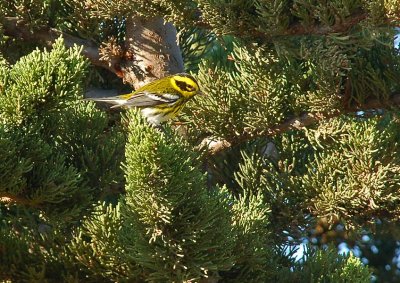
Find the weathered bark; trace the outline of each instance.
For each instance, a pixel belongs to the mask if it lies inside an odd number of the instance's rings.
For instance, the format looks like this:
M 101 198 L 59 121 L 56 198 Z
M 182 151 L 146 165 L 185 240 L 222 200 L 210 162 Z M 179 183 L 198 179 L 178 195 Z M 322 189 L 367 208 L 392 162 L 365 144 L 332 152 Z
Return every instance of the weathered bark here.
M 121 65 L 124 80 L 128 82 L 136 88 L 137 88 L 157 78 L 161 78 L 171 74 L 182 72 L 184 71 L 183 59 L 177 41 L 177 32 L 174 26 L 170 23 L 165 23 L 162 17 L 158 17 L 150 19 L 142 19 L 132 18 L 127 21 L 126 40 L 126 49 L 133 55 L 131 60 L 125 60 Z

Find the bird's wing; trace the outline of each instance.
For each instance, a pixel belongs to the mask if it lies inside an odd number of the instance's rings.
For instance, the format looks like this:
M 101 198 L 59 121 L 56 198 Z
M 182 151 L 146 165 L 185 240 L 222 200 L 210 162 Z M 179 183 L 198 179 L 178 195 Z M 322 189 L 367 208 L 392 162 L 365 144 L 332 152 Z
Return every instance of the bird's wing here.
M 144 92 L 133 93 L 122 95 L 110 97 L 94 98 L 87 98 L 84 100 L 89 100 L 114 104 L 111 108 L 126 107 L 150 107 L 159 105 L 163 104 L 167 104 L 174 103 L 179 100 L 180 96 L 176 94 L 164 93 L 158 93 L 160 94 L 148 92 L 142 91 Z
M 179 95 L 166 93 L 158 94 L 146 92 L 139 92 L 126 99 L 124 106 L 147 107 L 155 106 L 163 104 L 175 103 L 180 97 Z

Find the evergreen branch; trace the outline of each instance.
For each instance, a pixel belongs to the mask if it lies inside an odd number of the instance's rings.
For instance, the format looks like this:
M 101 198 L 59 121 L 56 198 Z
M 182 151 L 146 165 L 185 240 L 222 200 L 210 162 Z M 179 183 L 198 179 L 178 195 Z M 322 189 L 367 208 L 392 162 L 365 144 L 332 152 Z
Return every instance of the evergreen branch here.
M 81 46 L 83 55 L 90 60 L 93 65 L 105 68 L 116 74 L 117 71 L 115 62 L 107 62 L 102 60 L 99 51 L 99 47 L 95 45 L 92 41 L 79 38 L 60 31 L 56 29 L 47 27 L 31 30 L 27 24 L 15 17 L 5 17 L 0 20 L 3 27 L 5 36 L 11 36 L 22 39 L 27 41 L 42 42 L 49 46 L 51 46 L 53 42 L 62 35 L 66 47 L 72 47 L 75 45 Z
M 92 64 L 109 70 L 130 84 L 135 88 L 139 87 L 157 78 L 184 71 L 182 55 L 176 41 L 176 28 L 170 23 L 165 23 L 162 17 L 157 17 L 146 20 L 139 18 L 128 18 L 125 45 L 116 52 L 117 47 L 110 43 L 98 46 L 93 42 L 89 40 L 79 38 L 53 28 L 43 27 L 31 30 L 27 23 L 15 17 L 4 17 L 0 22 L 3 26 L 5 35 L 23 39 L 28 41 L 43 42 L 50 47 L 58 37 L 63 36 L 65 47 L 71 47 L 77 45 L 82 47 L 82 54 L 91 61 Z
M 334 111 L 327 113 L 305 113 L 299 116 L 289 118 L 281 123 L 266 129 L 245 130 L 240 136 L 237 136 L 231 140 L 222 140 L 214 141 L 209 138 L 205 138 L 201 143 L 201 146 L 207 146 L 210 155 L 214 155 L 227 149 L 232 147 L 257 138 L 273 136 L 292 130 L 299 130 L 303 128 L 316 123 L 320 121 L 330 119 L 345 114 L 361 111 L 367 111 L 400 106 L 400 92 L 396 93 L 393 93 L 385 103 L 376 98 L 371 99 L 366 101 L 365 104 L 352 106 L 346 108 L 341 111 Z
M 285 34 L 286 35 L 325 35 L 331 33 L 340 33 L 348 31 L 350 28 L 364 20 L 368 17 L 368 13 L 362 12 L 357 14 L 353 15 L 346 21 L 340 22 L 341 23 L 336 23 L 332 26 L 323 26 L 317 25 L 309 27 L 305 27 L 305 26 L 299 23 L 289 27 Z
M 258 29 L 250 29 L 252 30 L 237 28 L 237 31 L 233 35 L 240 37 L 250 35 L 256 38 L 260 38 L 268 40 L 272 40 L 275 38 L 283 36 L 294 36 L 317 35 L 326 35 L 332 33 L 340 33 L 347 32 L 349 29 L 358 24 L 362 21 L 368 18 L 369 14 L 365 12 L 361 12 L 351 16 L 345 21 L 337 23 L 331 26 L 317 24 L 310 26 L 306 26 L 300 23 L 295 23 L 291 25 L 286 29 L 279 33 L 275 34 L 269 34 Z M 195 25 L 201 28 L 212 30 L 213 26 L 206 22 L 198 21 Z M 241 33 L 245 30 L 245 34 Z M 390 21 L 394 23 L 394 20 Z

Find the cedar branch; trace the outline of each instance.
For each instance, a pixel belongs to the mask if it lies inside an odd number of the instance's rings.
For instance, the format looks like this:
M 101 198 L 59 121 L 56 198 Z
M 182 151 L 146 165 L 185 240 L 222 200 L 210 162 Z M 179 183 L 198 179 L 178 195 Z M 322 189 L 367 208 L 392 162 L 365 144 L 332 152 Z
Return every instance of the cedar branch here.
M 364 12 L 360 12 L 351 16 L 346 20 L 342 22 L 336 23 L 331 26 L 313 25 L 315 26 L 306 27 L 300 24 L 295 24 L 289 27 L 286 33 L 288 35 L 325 35 L 331 33 L 342 33 L 348 31 L 352 27 L 364 20 L 368 17 L 368 13 Z
M 71 47 L 75 45 L 82 47 L 82 54 L 90 60 L 93 65 L 107 69 L 123 79 L 124 81 L 130 83 L 135 89 L 155 79 L 184 71 L 183 61 L 182 56 L 176 41 L 176 28 L 170 23 L 166 23 L 162 17 L 157 17 L 148 19 L 134 18 L 128 18 L 127 22 L 126 39 L 124 48 L 127 54 L 119 56 L 112 54 L 104 54 L 105 49 L 96 45 L 95 43 L 89 40 L 79 38 L 53 28 L 45 27 L 41 27 L 31 30 L 27 23 L 15 17 L 5 17 L 0 19 L 5 35 L 33 42 L 42 42 L 49 46 L 58 38 L 62 35 L 66 47 Z
M 276 34 L 268 34 L 257 29 L 253 29 L 249 30 L 246 28 L 242 30 L 239 26 L 236 32 L 232 34 L 240 37 L 244 35 L 242 31 L 245 31 L 246 35 L 250 35 L 254 37 L 266 40 L 271 40 L 284 36 L 296 36 L 319 35 L 326 35 L 332 33 L 344 33 L 350 30 L 354 26 L 358 24 L 364 20 L 368 18 L 369 14 L 365 12 L 359 12 L 359 13 L 349 16 L 348 19 L 330 26 L 318 24 L 307 26 L 300 23 L 294 23 L 288 26 L 285 30 L 280 32 Z M 195 24 L 199 27 L 207 29 L 212 29 L 213 27 L 208 23 L 199 21 Z M 396 24 L 396 22 L 392 19 L 388 19 L 388 23 Z
M 143 46 L 147 46 L 149 41 L 153 40 L 151 47 L 155 50 L 163 50 L 161 56 L 165 57 L 164 69 L 158 70 L 151 70 L 160 65 L 158 61 L 146 66 L 141 66 L 139 74 L 132 64 L 142 64 L 140 60 L 126 60 L 115 56 L 106 60 L 102 60 L 102 55 L 99 51 L 100 47 L 90 40 L 79 38 L 53 28 L 45 27 L 36 28 L 34 31 L 30 29 L 26 22 L 15 17 L 5 17 L 0 19 L 0 22 L 3 26 L 5 35 L 11 36 L 29 41 L 40 41 L 50 46 L 56 39 L 62 36 L 67 47 L 71 47 L 75 45 L 82 46 L 82 54 L 90 60 L 92 64 L 106 69 L 114 73 L 136 87 L 138 87 L 147 82 L 152 80 L 152 76 L 156 78 L 160 75 L 179 72 L 183 71 L 183 66 L 182 59 L 175 49 L 176 38 L 165 38 L 165 45 L 163 39 L 153 38 L 149 37 L 149 34 L 165 34 L 166 37 L 176 34 L 172 25 L 163 27 L 163 25 L 159 23 L 159 19 L 150 19 L 148 23 L 141 23 L 142 19 L 135 19 L 133 23 L 131 18 L 128 18 L 128 22 L 132 24 L 127 26 L 127 34 L 129 34 L 125 48 L 129 50 L 134 49 L 143 53 Z M 314 34 L 319 35 L 324 35 L 329 33 L 346 32 L 352 27 L 368 17 L 368 13 L 362 12 L 353 15 L 344 21 L 331 26 L 323 26 L 317 25 L 306 27 L 300 24 L 293 24 L 280 34 L 270 35 L 264 33 L 256 30 L 246 32 L 256 37 L 271 40 L 275 37 L 286 36 L 297 36 Z M 213 28 L 207 23 L 197 21 L 196 25 L 208 29 Z M 144 78 L 140 79 L 140 72 L 144 72 Z M 148 57 L 148 55 L 142 56 L 139 55 L 140 59 Z M 171 46 L 170 51 L 167 47 Z
M 376 98 L 371 99 L 367 101 L 362 105 L 355 105 L 342 110 L 329 113 L 305 113 L 297 117 L 292 117 L 284 121 L 280 124 L 264 129 L 257 129 L 250 131 L 245 131 L 240 135 L 230 140 L 210 141 L 209 137 L 203 140 L 202 145 L 207 145 L 209 154 L 214 155 L 232 147 L 257 138 L 273 136 L 292 130 L 298 130 L 321 121 L 333 118 L 345 114 L 354 113 L 360 111 L 368 111 L 396 107 L 400 106 L 400 92 L 398 93 L 393 93 L 387 101 L 383 102 Z
M 41 42 L 49 46 L 58 38 L 61 36 L 64 38 L 64 44 L 68 47 L 72 47 L 75 45 L 82 47 L 82 54 L 91 61 L 92 64 L 109 70 L 114 73 L 118 71 L 114 68 L 115 64 L 111 64 L 111 62 L 102 61 L 99 53 L 99 49 L 97 45 L 91 41 L 79 38 L 60 31 L 54 28 L 42 27 L 33 31 L 29 29 L 25 22 L 15 17 L 5 17 L 0 20 L 4 30 L 4 35 L 10 36 L 28 41 Z

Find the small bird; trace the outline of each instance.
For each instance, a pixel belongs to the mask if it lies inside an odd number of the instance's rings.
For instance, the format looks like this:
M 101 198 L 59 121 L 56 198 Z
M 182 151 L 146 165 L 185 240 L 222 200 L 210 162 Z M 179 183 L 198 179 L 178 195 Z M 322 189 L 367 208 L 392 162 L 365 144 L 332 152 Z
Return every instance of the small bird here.
M 123 107 L 136 107 L 141 108 L 142 115 L 147 118 L 148 122 L 154 125 L 158 125 L 161 123 L 177 116 L 185 104 L 187 102 L 196 95 L 202 93 L 197 82 L 193 76 L 185 73 L 180 73 L 162 78 L 149 83 L 131 93 L 117 96 L 100 98 L 87 98 L 90 100 L 109 103 L 115 105 L 110 108 Z

